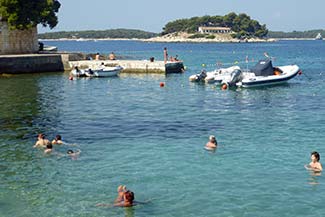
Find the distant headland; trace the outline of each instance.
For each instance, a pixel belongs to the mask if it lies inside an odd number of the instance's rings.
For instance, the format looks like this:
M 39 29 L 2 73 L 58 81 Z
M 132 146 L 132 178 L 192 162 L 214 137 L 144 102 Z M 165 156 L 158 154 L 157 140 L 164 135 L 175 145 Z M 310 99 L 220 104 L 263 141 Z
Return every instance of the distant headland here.
M 139 40 L 149 42 L 273 42 L 282 39 L 314 39 L 318 33 L 325 35 L 325 30 L 294 31 L 292 32 L 270 31 L 267 29 L 265 24 L 260 24 L 259 21 L 251 19 L 247 14 L 242 13 L 237 15 L 236 13 L 232 12 L 224 16 L 205 16 L 180 19 L 168 22 L 163 28 L 162 33 L 157 33 L 133 29 L 121 29 L 99 30 L 75 31 L 64 31 L 39 34 L 38 37 L 42 40 Z

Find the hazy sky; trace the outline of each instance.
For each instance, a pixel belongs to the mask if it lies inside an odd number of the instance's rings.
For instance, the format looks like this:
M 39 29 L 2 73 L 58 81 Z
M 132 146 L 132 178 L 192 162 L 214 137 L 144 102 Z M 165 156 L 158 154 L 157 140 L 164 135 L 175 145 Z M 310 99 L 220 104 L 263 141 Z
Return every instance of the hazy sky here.
M 182 18 L 189 18 L 194 16 L 213 15 L 224 15 L 230 12 L 243 13 L 250 15 L 252 19 L 258 20 L 261 24 L 265 24 L 269 30 L 291 31 L 296 30 L 325 29 L 325 15 L 324 11 L 325 5 L 325 0 L 271 0 L 267 1 L 263 0 L 199 0 L 195 1 L 191 0 L 164 0 L 160 1 L 148 0 L 93 0 L 89 1 L 83 0 L 58 0 L 62 3 L 58 14 L 59 18 L 59 24 L 52 31 L 48 28 L 39 27 L 39 32 L 62 31 L 85 30 L 103 30 L 117 28 L 122 28 L 139 29 L 154 32 L 161 32 L 164 26 L 167 22 Z

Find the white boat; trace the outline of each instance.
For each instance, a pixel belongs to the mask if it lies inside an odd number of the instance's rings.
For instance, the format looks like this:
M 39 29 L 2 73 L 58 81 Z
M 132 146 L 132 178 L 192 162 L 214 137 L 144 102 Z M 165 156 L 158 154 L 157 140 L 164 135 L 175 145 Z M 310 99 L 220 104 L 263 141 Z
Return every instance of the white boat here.
M 113 77 L 118 75 L 119 73 L 123 68 L 121 66 L 109 67 L 105 67 L 107 66 L 95 69 L 92 69 L 90 68 L 82 70 L 83 69 L 78 69 L 78 67 L 76 67 L 71 71 L 71 75 L 75 77 Z
M 241 68 L 238 66 L 234 66 L 227 68 L 223 68 L 217 69 L 213 71 L 207 72 L 204 70 L 203 69 L 200 73 L 193 75 L 192 74 L 189 78 L 190 81 L 194 82 L 198 82 L 203 81 L 207 83 L 213 83 L 218 82 L 216 83 L 221 83 L 222 80 L 228 76 L 235 70 Z
M 231 75 L 226 77 L 221 83 L 223 89 L 234 86 L 237 87 L 243 87 L 247 88 L 250 87 L 254 87 L 279 84 L 286 82 L 296 76 L 296 75 L 301 73 L 301 71 L 297 65 L 291 65 L 276 67 L 272 67 L 272 62 L 269 58 L 268 60 L 262 60 L 257 63 L 255 67 L 254 67 L 249 71 L 234 70 Z
M 85 75 L 88 77 L 113 77 L 118 75 L 119 73 L 123 68 L 120 66 L 117 66 L 113 67 L 105 67 L 97 69 L 89 69 L 85 70 Z
M 316 37 L 315 36 L 315 40 L 323 40 L 321 33 L 318 33 Z
M 76 67 L 71 71 L 71 75 L 75 77 L 86 77 L 86 75 L 85 70 L 81 69 L 80 69 L 77 67 Z
M 211 72 L 207 72 L 207 77 L 206 75 L 205 82 L 208 83 L 221 83 L 228 75 L 229 77 L 231 73 L 236 70 L 240 70 L 240 67 L 238 66 L 234 66 L 227 68 L 223 68 L 217 69 Z

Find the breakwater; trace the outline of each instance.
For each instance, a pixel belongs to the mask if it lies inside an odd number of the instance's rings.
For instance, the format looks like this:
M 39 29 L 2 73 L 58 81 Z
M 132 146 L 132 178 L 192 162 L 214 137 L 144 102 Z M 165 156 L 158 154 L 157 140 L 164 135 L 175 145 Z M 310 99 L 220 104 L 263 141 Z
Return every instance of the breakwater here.
M 69 54 L 26 54 L 22 55 L 0 55 L 0 74 L 16 74 L 29 73 L 52 72 L 56 72 L 68 70 L 69 68 L 68 61 L 69 63 Z
M 95 68 L 102 64 L 114 66 L 119 65 L 123 67 L 123 73 L 164 73 L 181 72 L 184 67 L 182 62 L 168 62 L 166 65 L 164 61 L 153 61 L 153 62 L 145 60 L 82 60 L 84 55 L 76 53 L 65 53 L 63 54 L 35 54 L 13 55 L 0 55 L 0 74 L 16 74 L 31 73 L 54 72 L 58 72 L 69 71 L 75 66 L 82 68 Z

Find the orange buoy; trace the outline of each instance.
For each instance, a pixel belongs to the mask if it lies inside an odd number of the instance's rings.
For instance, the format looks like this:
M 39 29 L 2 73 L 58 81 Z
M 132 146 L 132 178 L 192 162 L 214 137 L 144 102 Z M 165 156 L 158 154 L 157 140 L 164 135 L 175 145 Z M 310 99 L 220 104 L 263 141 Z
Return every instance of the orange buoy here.
M 221 87 L 222 90 L 227 90 L 228 86 L 227 84 L 223 84 Z
M 164 87 L 165 85 L 165 83 L 164 82 L 160 82 L 160 87 Z
M 73 76 L 71 76 L 70 75 L 69 80 L 73 80 Z
M 276 70 L 274 71 L 274 75 L 281 75 L 281 72 Z

